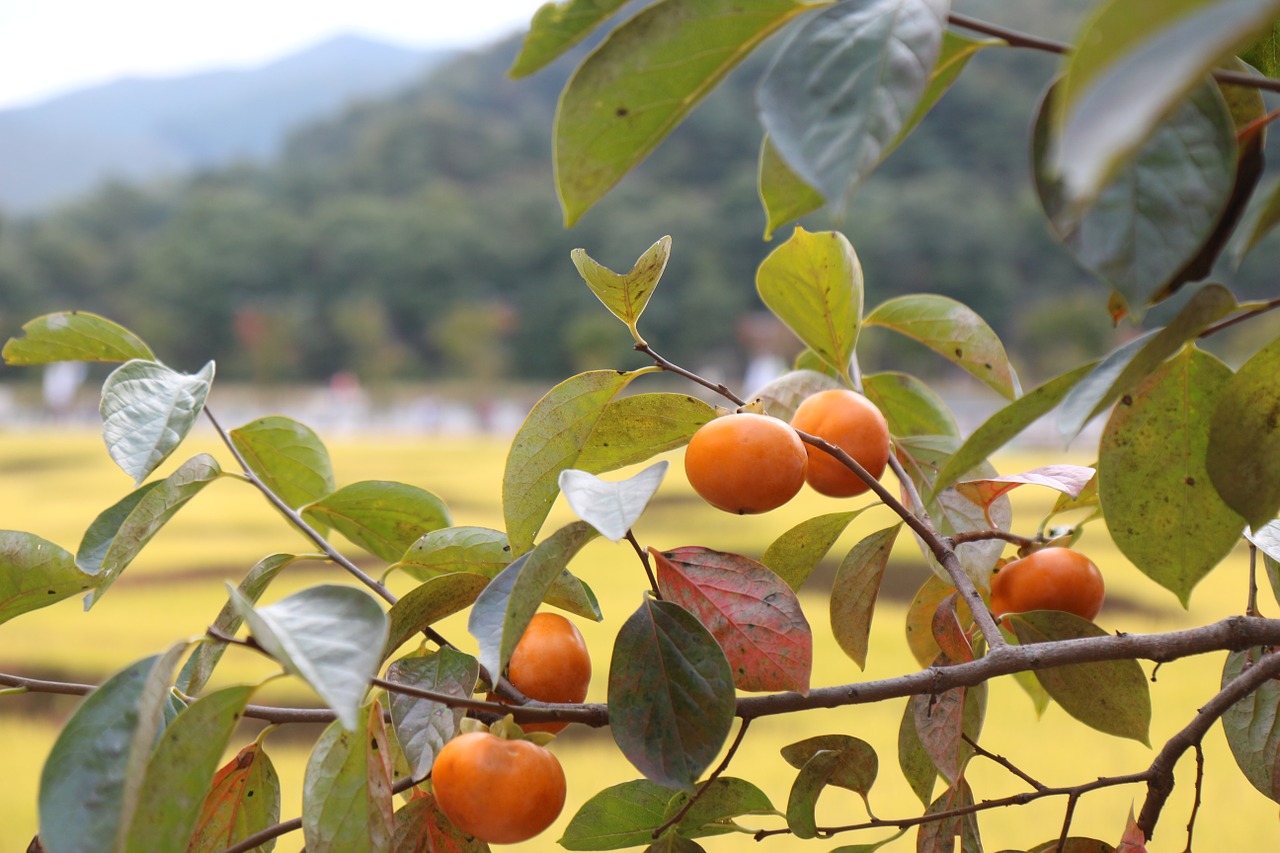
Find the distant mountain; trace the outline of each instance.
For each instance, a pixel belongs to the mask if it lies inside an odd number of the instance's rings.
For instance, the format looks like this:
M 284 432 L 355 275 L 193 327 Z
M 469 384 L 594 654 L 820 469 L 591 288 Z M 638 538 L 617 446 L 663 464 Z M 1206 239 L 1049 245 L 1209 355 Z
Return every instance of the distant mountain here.
M 352 101 L 382 96 L 410 83 L 453 54 L 447 50 L 414 50 L 347 34 L 255 69 L 215 71 L 173 78 L 123 80 L 69 94 L 32 106 L 0 112 L 0 209 L 27 214 L 82 193 L 107 179 L 144 180 L 245 159 L 263 160 L 276 153 L 286 134 L 298 125 L 334 113 Z

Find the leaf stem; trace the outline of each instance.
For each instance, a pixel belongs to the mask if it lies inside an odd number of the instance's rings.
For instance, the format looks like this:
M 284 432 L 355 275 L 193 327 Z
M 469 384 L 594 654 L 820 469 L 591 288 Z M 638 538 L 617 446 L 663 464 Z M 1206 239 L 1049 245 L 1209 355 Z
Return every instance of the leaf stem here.
M 719 776 L 726 771 L 732 759 L 738 750 L 752 720 L 744 718 L 741 722 L 736 736 L 721 762 L 675 814 L 661 825 L 653 830 L 651 837 L 655 840 L 670 827 L 678 825 L 685 816 Z
M 656 600 L 664 600 L 659 588 L 647 553 L 638 542 L 633 533 L 629 528 L 626 534 L 626 538 L 633 547 L 637 554 L 641 562 L 649 581 L 652 592 Z

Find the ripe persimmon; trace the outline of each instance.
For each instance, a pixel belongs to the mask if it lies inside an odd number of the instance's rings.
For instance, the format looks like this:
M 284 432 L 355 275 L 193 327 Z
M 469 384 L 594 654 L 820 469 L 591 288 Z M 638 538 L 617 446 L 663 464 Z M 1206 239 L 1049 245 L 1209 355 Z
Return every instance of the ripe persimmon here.
M 564 703 L 579 703 L 585 700 L 592 672 L 590 656 L 585 641 L 577 627 L 566 618 L 556 613 L 545 612 L 535 614 L 511 655 L 508 665 L 508 680 L 527 697 L 545 702 Z M 541 731 L 554 734 L 564 729 L 568 723 L 550 722 L 546 723 L 520 723 L 525 732 Z
M 991 578 L 991 611 L 997 616 L 1034 610 L 1056 610 L 1069 612 L 1091 621 L 1100 611 L 1105 595 L 1105 585 L 1101 574 L 1095 565 L 1081 553 L 1065 547 L 1051 547 L 1035 551 L 1002 567 Z
M 881 477 L 887 464 L 890 451 L 890 437 L 886 419 L 876 406 L 863 395 L 844 389 L 833 389 L 816 393 L 802 401 L 790 422 L 795 429 L 823 439 L 844 450 L 877 480 Z M 806 479 L 810 486 L 820 493 L 832 497 L 852 497 L 866 492 L 870 486 L 832 455 L 819 448 L 805 444 L 809 459 Z
M 502 844 L 518 843 L 538 835 L 553 823 L 562 810 L 566 794 L 566 779 L 559 761 L 546 749 L 528 740 L 506 739 L 488 732 L 481 731 L 461 734 L 444 745 L 436 756 L 431 775 L 433 789 L 439 808 L 458 829 L 486 842 Z
M 690 484 L 703 499 L 719 509 L 736 514 L 754 514 L 772 510 L 788 502 L 803 486 L 808 459 L 803 442 L 785 422 L 769 416 L 750 413 L 737 413 L 716 418 L 698 429 L 689 441 L 685 456 L 685 470 Z

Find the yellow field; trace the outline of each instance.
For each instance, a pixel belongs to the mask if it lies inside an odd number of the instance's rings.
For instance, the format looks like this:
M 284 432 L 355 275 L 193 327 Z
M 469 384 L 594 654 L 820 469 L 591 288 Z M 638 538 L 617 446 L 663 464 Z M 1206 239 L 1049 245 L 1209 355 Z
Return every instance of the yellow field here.
M 213 485 L 182 511 L 89 614 L 71 600 L 0 626 L 0 670 L 93 681 L 182 637 L 200 634 L 224 602 L 224 580 L 237 581 L 252 564 L 269 553 L 306 549 L 305 543 L 244 483 L 229 480 Z M 131 481 L 109 461 L 96 435 L 54 432 L 0 434 L 0 527 L 35 532 L 74 551 L 84 529 L 98 512 L 128 492 Z M 496 440 L 380 437 L 329 442 L 340 484 L 365 479 L 399 480 L 433 490 L 450 505 L 455 523 L 502 527 L 498 499 L 505 446 Z M 1009 679 L 992 685 L 983 747 L 1008 757 L 1045 785 L 1064 785 L 1145 768 L 1155 753 L 1145 746 L 1096 734 L 1053 707 L 1037 722 L 1029 701 Z M 896 737 L 903 701 L 756 721 L 729 773 L 756 781 L 782 810 L 795 772 L 778 756 L 780 746 L 816 733 L 850 733 L 870 741 L 881 754 L 880 774 L 870 800 L 880 818 L 906 817 L 921 810 L 896 766 Z M 1106 574 L 1110 598 L 1098 621 L 1105 629 L 1141 632 L 1201 624 L 1243 609 L 1247 587 L 1245 562 L 1239 554 L 1195 591 L 1190 612 L 1127 563 L 1097 528 L 1080 543 Z M 767 543 L 798 520 L 840 505 L 807 492 L 779 511 L 756 517 L 729 517 L 697 502 L 674 465 L 655 503 L 635 531 L 642 543 L 663 549 L 697 544 L 758 556 Z M 24 850 L 36 827 L 35 799 L 40 769 L 60 719 L 75 702 L 46 696 L 0 697 L 0 744 L 8 764 L 0 779 L 0 850 Z M 1195 838 L 1202 850 L 1276 849 L 1280 838 L 1275 805 L 1256 792 L 1236 770 L 1218 728 L 1205 741 L 1206 781 Z M 815 633 L 815 687 L 892 676 L 915 668 L 904 643 L 902 597 L 883 601 L 875 617 L 868 670 L 862 673 L 839 651 L 829 628 L 823 585 L 815 580 L 801 595 Z M 631 548 L 598 540 L 585 549 L 572 568 L 592 585 L 604 607 L 605 622 L 581 627 L 597 657 L 591 700 L 602 700 L 612 639 L 647 584 Z M 605 733 L 570 727 L 553 746 L 565 762 L 570 788 L 565 815 L 545 837 L 511 849 L 552 850 L 558 831 L 585 799 L 604 786 L 637 777 Z M 1218 683 L 1222 654 L 1163 666 L 1151 687 L 1155 713 L 1151 739 L 1157 747 L 1187 722 Z M 1065 803 L 1053 800 L 987 813 L 982 820 L 988 850 L 1022 849 L 1057 835 Z M 1073 825 L 1077 831 L 1116 841 L 1131 804 L 1141 805 L 1145 790 L 1131 787 L 1089 795 L 1078 805 Z M 266 742 L 284 777 L 283 818 L 297 816 L 308 732 L 271 734 Z M 1177 787 L 1151 851 L 1183 851 L 1195 768 L 1190 756 L 1180 766 Z M 819 842 L 772 837 L 757 847 L 745 836 L 705 840 L 707 850 L 825 851 L 890 835 L 882 831 Z M 910 595 L 921 579 L 921 560 L 913 540 L 899 539 L 885 590 Z M 991 762 L 975 760 L 968 774 L 979 799 L 1025 791 L 1025 785 Z M 1025 487 L 1013 493 L 1019 532 L 1032 532 L 1055 494 Z M 866 816 L 857 797 L 830 789 L 821 802 L 820 823 L 855 823 Z M 267 599 L 322 580 L 343 581 L 337 570 L 317 565 L 282 577 Z M 832 554 L 893 521 L 884 509 L 861 516 Z M 256 677 L 264 672 L 261 661 L 229 653 L 223 679 Z M 282 683 L 254 701 L 313 701 L 303 685 Z M 179 453 L 183 459 L 205 449 L 230 468 L 231 460 L 204 431 Z M 1000 468 L 1011 473 L 1044 464 L 1043 458 L 1009 457 Z M 457 617 L 440 630 L 465 649 L 470 638 Z M 886 852 L 914 850 L 914 832 L 885 848 Z M 548 523 L 550 530 L 572 518 L 561 502 Z M 278 849 L 297 850 L 301 836 L 283 838 Z M 763 817 L 748 826 L 774 828 L 783 822 Z

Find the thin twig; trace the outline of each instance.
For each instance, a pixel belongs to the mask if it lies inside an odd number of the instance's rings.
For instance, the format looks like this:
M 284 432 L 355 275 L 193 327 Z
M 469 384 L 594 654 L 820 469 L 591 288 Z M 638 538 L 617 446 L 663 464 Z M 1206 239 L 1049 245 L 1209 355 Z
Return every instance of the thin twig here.
M 1002 540 L 1017 545 L 1022 548 L 1027 548 L 1039 544 L 1043 541 L 1038 537 L 1027 537 L 997 529 L 960 532 L 952 535 L 950 539 L 956 545 L 973 542 L 993 540 Z
M 1196 763 L 1196 775 L 1194 783 L 1194 796 L 1187 826 L 1187 843 L 1184 853 L 1192 853 L 1192 844 L 1195 824 L 1202 802 L 1202 791 L 1204 775 L 1204 756 L 1202 744 L 1198 743 L 1195 745 Z
M 981 756 L 998 764 L 1037 790 L 1047 787 L 1030 776 L 1004 757 L 993 753 L 983 748 L 967 734 L 962 733 L 961 737 L 974 751 L 976 755 Z
M 738 406 L 746 406 L 746 401 L 739 397 L 723 383 L 714 383 L 667 360 L 652 349 L 650 345 L 637 343 L 634 347 L 636 351 L 646 355 L 653 360 L 658 367 L 665 371 L 679 375 L 696 383 L 733 402 Z
M 1280 307 L 1280 297 L 1265 302 L 1257 307 L 1243 313 L 1219 322 L 1204 329 L 1197 337 L 1203 339 L 1230 327 Z
M 742 719 L 737 734 L 721 762 L 675 814 L 661 825 L 653 830 L 651 837 L 656 839 L 669 828 L 678 824 L 720 775 L 725 772 L 741 744 L 751 721 L 747 719 Z

